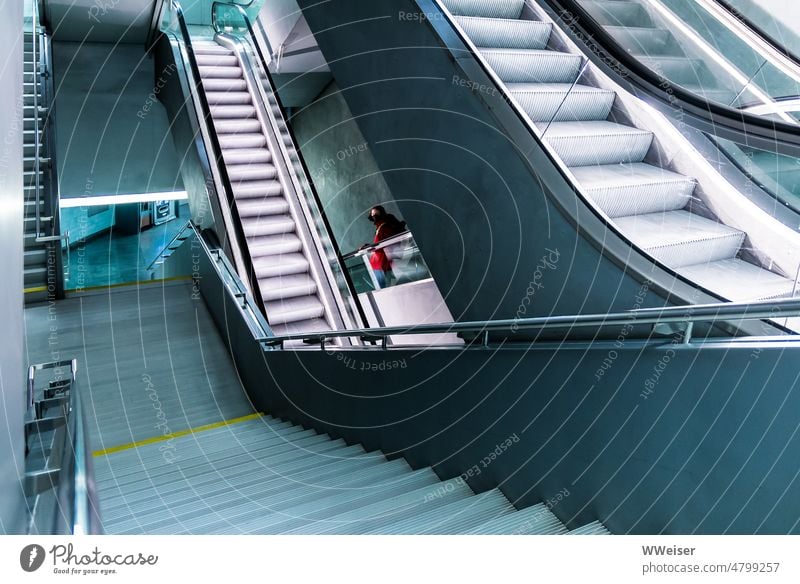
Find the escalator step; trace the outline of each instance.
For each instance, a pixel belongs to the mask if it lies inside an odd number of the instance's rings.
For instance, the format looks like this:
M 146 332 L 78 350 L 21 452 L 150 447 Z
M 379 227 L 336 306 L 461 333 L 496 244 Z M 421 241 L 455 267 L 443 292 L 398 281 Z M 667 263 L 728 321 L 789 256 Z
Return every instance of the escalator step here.
M 454 19 L 477 47 L 527 49 L 542 49 L 546 47 L 551 33 L 552 25 L 540 21 L 458 16 Z
M 571 83 L 575 81 L 580 69 L 582 57 L 577 55 L 548 50 L 497 49 L 481 49 L 481 53 L 498 76 L 506 83 Z
M 556 83 L 511 83 L 507 86 L 514 97 L 534 122 L 565 121 L 590 121 L 605 120 L 608 116 L 615 99 L 615 92 L 590 86 Z
M 314 280 L 307 274 L 296 274 L 259 280 L 259 286 L 262 298 L 265 302 L 285 298 L 310 295 L 316 292 L 317 286 Z
M 293 233 L 286 234 L 274 235 L 251 239 L 248 241 L 251 258 L 259 257 L 271 255 L 276 255 L 299 252 L 302 250 L 302 244 L 298 236 Z
M 526 0 L 443 0 L 443 4 L 453 15 L 462 16 L 470 16 L 494 18 L 519 19 Z
M 289 213 L 290 208 L 288 202 L 282 197 L 275 196 L 271 197 L 258 199 L 247 199 L 237 200 L 236 207 L 241 218 L 250 217 L 261 217 L 269 215 L 285 215 Z
M 309 268 L 309 261 L 301 254 L 297 253 L 295 254 L 286 254 L 278 257 L 270 256 L 259 257 L 253 259 L 254 268 L 259 281 L 263 279 L 294 274 L 303 274 L 308 272 Z
M 607 165 L 620 163 L 641 162 L 649 150 L 653 137 L 651 132 L 631 126 L 605 121 L 575 121 L 573 122 L 554 122 L 547 127 L 545 139 L 555 150 L 564 163 L 568 166 Z M 544 131 L 545 125 L 540 123 L 540 128 Z
M 735 229 L 686 211 L 672 211 L 664 213 L 657 213 L 618 218 L 615 221 L 618 226 L 632 241 L 657 259 L 674 268 L 685 266 L 705 264 L 719 260 L 736 257 L 746 234 Z
M 318 318 L 322 317 L 324 313 L 324 306 L 316 296 L 310 295 L 286 298 L 282 298 L 278 300 L 264 302 L 266 315 L 270 324 L 282 324 Z M 259 261 L 263 258 L 258 258 Z
M 617 217 L 677 210 L 683 209 L 691 198 L 696 183 L 694 179 L 658 167 L 643 163 L 575 167 L 570 170 L 587 193 L 609 217 Z

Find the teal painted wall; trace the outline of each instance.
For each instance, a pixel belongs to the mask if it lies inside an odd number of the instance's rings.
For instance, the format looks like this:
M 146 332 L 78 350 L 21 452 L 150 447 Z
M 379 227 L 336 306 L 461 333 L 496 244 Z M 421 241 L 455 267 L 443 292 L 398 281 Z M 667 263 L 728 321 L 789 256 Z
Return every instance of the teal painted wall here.
M 53 43 L 56 102 L 56 126 L 59 185 L 61 197 L 75 197 L 183 190 L 178 160 L 170 133 L 166 112 L 157 98 L 159 81 L 155 79 L 153 62 L 139 45 L 115 45 L 100 43 L 68 43 Z

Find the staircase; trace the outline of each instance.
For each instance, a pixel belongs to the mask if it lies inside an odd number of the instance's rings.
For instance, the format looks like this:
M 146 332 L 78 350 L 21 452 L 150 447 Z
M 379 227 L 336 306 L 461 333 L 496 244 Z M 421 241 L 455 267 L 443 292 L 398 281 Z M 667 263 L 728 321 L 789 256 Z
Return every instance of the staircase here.
M 442 0 L 454 19 L 476 46 L 512 95 L 543 133 L 544 139 L 567 166 L 581 188 L 629 240 L 650 255 L 699 285 L 733 301 L 740 301 L 790 296 L 794 282 L 749 262 L 742 252 L 746 233 L 692 212 L 691 203 L 696 184 L 693 178 L 672 172 L 646 160 L 655 138 L 651 132 L 610 119 L 616 96 L 613 91 L 577 82 L 582 56 L 549 49 L 552 24 L 521 17 L 526 0 Z M 631 27 L 653 23 L 640 5 L 626 0 L 583 2 L 605 16 L 604 23 Z M 663 34 L 654 31 L 653 39 L 661 38 L 669 46 Z
M 704 60 L 687 55 L 683 48 L 671 31 L 664 26 L 657 25 L 648 9 L 636 0 L 577 0 L 605 30 L 642 63 L 666 79 L 710 101 L 714 101 L 726 105 L 733 105 L 737 98 L 737 91 L 725 86 L 719 75 L 708 66 Z
M 27 303 L 42 301 L 48 297 L 48 283 L 52 288 L 55 272 L 48 279 L 48 254 L 53 247 L 52 243 L 37 241 L 38 237 L 47 235 L 52 231 L 53 217 L 47 213 L 45 185 L 45 171 L 49 162 L 42 140 L 46 110 L 43 106 L 43 80 L 40 75 L 39 63 L 34 61 L 34 43 L 37 39 L 33 32 L 26 30 L 24 36 L 23 145 L 24 231 L 24 277 L 25 299 Z M 39 61 L 41 47 L 36 46 L 36 61 Z M 36 218 L 38 204 L 40 216 L 38 233 Z M 38 182 L 37 188 L 36 163 L 39 157 Z M 36 133 L 36 118 L 38 118 L 38 141 Z M 50 269 L 56 270 L 54 263 Z
M 233 51 L 208 38 L 198 37 L 192 43 L 200 71 L 203 87 L 211 109 L 212 122 L 220 140 L 223 158 L 231 183 L 238 213 L 243 227 L 270 327 L 277 335 L 332 329 L 313 271 L 311 251 L 300 236 L 300 229 L 292 213 L 290 201 L 279 180 L 266 134 L 257 115 L 256 97 L 250 94 L 241 63 Z
M 430 468 L 414 470 L 402 459 L 388 460 L 378 452 L 367 453 L 364 449 L 269 416 L 248 416 L 244 421 L 172 439 L 170 449 L 174 456 L 165 457 L 163 441 L 95 457 L 95 471 L 104 531 L 109 534 L 545 534 L 609 534 L 598 521 L 569 531 L 544 503 L 517 511 L 498 489 L 476 494 L 460 479 L 441 481 Z

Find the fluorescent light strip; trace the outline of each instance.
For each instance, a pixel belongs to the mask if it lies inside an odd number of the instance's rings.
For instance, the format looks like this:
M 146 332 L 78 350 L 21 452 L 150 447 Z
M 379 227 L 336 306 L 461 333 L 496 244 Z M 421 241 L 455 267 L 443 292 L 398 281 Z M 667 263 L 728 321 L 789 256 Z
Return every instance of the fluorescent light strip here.
M 60 208 L 72 208 L 92 206 L 99 206 L 125 204 L 169 200 L 188 200 L 188 195 L 186 191 L 172 191 L 167 192 L 115 195 L 85 196 L 70 198 L 61 198 L 59 204 Z

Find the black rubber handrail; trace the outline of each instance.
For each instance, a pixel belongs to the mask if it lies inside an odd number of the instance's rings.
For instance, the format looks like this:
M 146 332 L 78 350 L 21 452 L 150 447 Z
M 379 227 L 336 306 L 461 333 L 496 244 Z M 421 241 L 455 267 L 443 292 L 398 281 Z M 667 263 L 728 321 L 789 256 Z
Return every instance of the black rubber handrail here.
M 369 321 L 358 297 L 354 283 L 344 261 L 344 257 L 336 239 L 333 235 L 333 230 L 326 215 L 320 198 L 311 180 L 307 178 L 306 182 L 328 236 L 340 267 L 346 285 L 363 324 L 367 325 Z M 286 111 L 282 103 L 280 96 L 268 65 L 269 61 L 265 58 L 249 18 L 244 8 L 250 6 L 254 0 L 246 3 L 230 2 L 217 0 L 212 3 L 212 22 L 216 22 L 216 6 L 234 7 L 238 10 L 246 26 L 254 48 L 260 61 L 270 87 L 270 90 L 282 112 Z M 306 178 L 311 175 L 304 158 L 300 153 L 299 148 L 295 147 L 297 158 L 301 165 Z M 289 134 L 291 141 L 295 146 L 299 143 L 289 122 L 284 122 L 285 129 Z M 272 58 L 272 48 L 268 47 L 270 51 Z
M 548 9 L 553 20 L 570 23 L 567 27 L 573 39 L 598 66 L 624 87 L 634 87 L 687 114 L 683 119 L 699 130 L 759 149 L 800 158 L 800 127 L 789 123 L 760 116 L 705 99 L 678 85 L 671 83 L 665 89 L 664 79 L 630 53 L 576 0 L 541 0 L 542 6 Z
M 206 121 L 211 149 L 211 156 L 218 169 L 226 200 L 231 213 L 233 224 L 234 236 L 239 248 L 244 263 L 243 267 L 254 298 L 260 310 L 266 315 L 266 311 L 244 231 L 238 211 L 229 176 L 223 159 L 221 145 L 216 131 L 197 62 L 182 8 L 178 0 L 170 0 L 172 6 L 175 11 L 182 39 L 186 47 L 193 79 L 190 83 L 194 84 L 201 105 L 202 115 Z
M 769 33 L 765 31 L 762 27 L 755 23 L 734 6 L 725 0 L 714 0 L 714 2 L 723 8 L 744 25 L 760 37 L 774 49 L 800 68 L 800 58 L 794 52 L 778 41 Z

